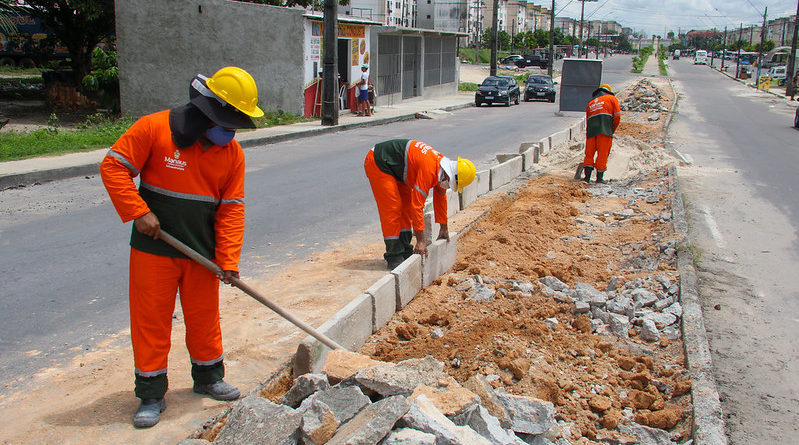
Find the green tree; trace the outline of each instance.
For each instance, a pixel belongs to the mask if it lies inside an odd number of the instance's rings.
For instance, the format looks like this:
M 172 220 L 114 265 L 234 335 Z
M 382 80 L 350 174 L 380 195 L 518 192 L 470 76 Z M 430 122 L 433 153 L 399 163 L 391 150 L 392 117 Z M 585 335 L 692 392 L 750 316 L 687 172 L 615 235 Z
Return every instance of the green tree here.
M 673 31 L 669 31 L 667 34 L 667 38 L 670 40 L 674 39 L 675 35 L 675 34 Z
M 84 87 L 91 91 L 97 91 L 100 95 L 100 102 L 103 106 L 111 109 L 114 114 L 120 114 L 120 96 L 117 57 L 117 52 L 109 50 L 107 51 L 98 47 L 93 50 L 92 64 L 91 71 L 81 80 Z
M 43 20 L 44 24 L 52 30 L 57 40 L 67 48 L 70 54 L 70 64 L 77 83 L 80 83 L 84 76 L 90 71 L 93 51 L 97 44 L 115 32 L 115 23 L 114 0 L 25 0 L 26 9 L 30 14 Z

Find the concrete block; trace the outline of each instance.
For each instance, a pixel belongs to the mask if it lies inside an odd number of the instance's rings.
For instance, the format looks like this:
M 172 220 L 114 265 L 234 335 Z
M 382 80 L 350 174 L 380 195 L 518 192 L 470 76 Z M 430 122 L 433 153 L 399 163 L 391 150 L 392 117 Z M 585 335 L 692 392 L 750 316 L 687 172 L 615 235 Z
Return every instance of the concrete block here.
M 556 133 L 549 136 L 550 145 L 550 149 L 551 149 L 561 144 L 568 142 L 570 138 L 570 131 L 571 130 L 567 129 Z
M 422 287 L 428 286 L 437 278 L 446 272 L 455 263 L 457 252 L 457 233 L 451 232 L 449 241 L 445 240 L 438 240 L 428 246 L 428 256 L 422 259 Z
M 497 162 L 501 164 L 516 157 L 520 156 L 520 154 L 509 154 L 505 153 L 507 154 L 497 154 L 496 157 Z
M 522 172 L 523 161 L 521 156 L 517 155 L 514 158 L 495 166 L 490 169 L 490 190 L 494 190 L 508 183 Z
M 475 180 L 468 186 L 464 188 L 460 194 L 459 199 L 460 210 L 464 210 L 466 208 L 477 199 L 478 195 L 478 181 L 476 177 Z
M 430 210 L 425 213 L 424 218 L 425 223 L 424 236 L 425 243 L 429 245 L 437 238 L 440 230 L 440 224 L 435 222 L 435 218 L 434 211 Z M 415 241 L 415 236 L 411 241 L 412 245 Z
M 396 293 L 396 311 L 400 310 L 411 301 L 422 288 L 422 261 L 420 255 L 414 254 L 393 270 L 391 273 L 395 277 Z
M 366 290 L 366 294 L 370 295 L 372 303 L 372 327 L 374 333 L 381 328 L 389 321 L 396 311 L 396 277 L 391 274 L 387 274 L 373 284 L 370 288 Z
M 331 318 L 320 326 L 317 330 L 331 338 L 345 348 L 351 351 L 359 349 L 372 333 L 372 303 L 371 296 L 367 294 L 361 294 L 344 307 Z M 309 335 L 299 344 L 293 360 L 293 367 L 294 375 L 301 375 L 309 372 L 314 373 L 320 372 L 330 349 Z
M 447 197 L 447 217 L 450 218 L 456 214 L 460 209 L 460 200 L 458 192 L 450 189 L 446 191 Z
M 521 154 L 523 161 L 523 171 L 529 171 L 532 166 L 535 162 L 535 147 L 531 147 Z
M 477 171 L 475 181 L 477 184 L 477 195 L 480 196 L 490 191 L 490 170 L 485 170 L 481 171 Z
M 541 154 L 545 154 L 551 149 L 549 136 L 539 141 L 540 151 L 541 149 Z
M 519 153 L 521 154 L 537 145 L 539 143 L 535 142 L 525 142 L 520 144 Z

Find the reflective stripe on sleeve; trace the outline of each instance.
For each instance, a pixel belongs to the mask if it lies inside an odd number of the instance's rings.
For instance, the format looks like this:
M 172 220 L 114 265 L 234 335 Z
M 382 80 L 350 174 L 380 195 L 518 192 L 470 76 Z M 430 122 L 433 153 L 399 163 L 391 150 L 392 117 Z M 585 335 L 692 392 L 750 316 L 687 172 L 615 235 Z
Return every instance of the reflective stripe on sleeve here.
M 148 184 L 144 182 L 141 182 L 141 187 L 149 190 L 153 192 L 172 197 L 203 202 L 217 203 L 217 200 L 215 197 L 202 195 L 191 194 L 173 191 L 165 189 Z
M 423 191 L 418 185 L 414 185 L 414 189 L 418 191 L 420 193 L 426 198 L 427 198 L 428 194 Z
M 243 198 L 237 198 L 235 199 L 222 199 L 220 202 L 220 204 L 235 204 L 239 203 L 243 204 L 245 202 Z
M 127 168 L 136 175 L 139 175 L 140 171 L 129 161 L 121 154 L 110 149 L 107 154 L 107 155 L 115 158 L 121 162 Z
M 409 149 L 412 141 L 409 140 L 406 144 L 405 151 L 405 163 L 403 173 L 403 177 L 402 179 L 403 183 L 407 184 L 407 177 L 409 162 Z

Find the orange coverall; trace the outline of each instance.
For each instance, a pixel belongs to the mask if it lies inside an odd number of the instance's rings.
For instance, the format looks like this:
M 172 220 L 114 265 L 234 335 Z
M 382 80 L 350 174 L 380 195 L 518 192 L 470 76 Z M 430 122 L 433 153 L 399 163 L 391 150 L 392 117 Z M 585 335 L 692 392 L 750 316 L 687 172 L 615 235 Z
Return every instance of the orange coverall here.
M 169 123 L 169 109 L 140 118 L 109 150 L 100 167 L 102 178 L 114 206 L 124 223 L 152 212 L 159 218 L 161 228 L 210 259 L 224 270 L 237 271 L 244 230 L 244 156 L 240 145 L 234 140 L 224 146 L 211 146 L 205 151 L 199 142 L 185 149 L 178 149 L 172 139 Z M 166 372 L 176 294 L 179 290 L 186 329 L 186 343 L 192 362 L 192 375 L 198 384 L 210 384 L 224 377 L 223 356 L 219 318 L 219 280 L 214 274 L 160 240 L 154 240 L 138 232 L 134 225 L 131 239 L 129 297 L 131 324 L 131 337 L 134 353 L 136 384 L 136 396 L 142 398 L 161 398 L 167 389 Z M 140 174 L 140 189 L 136 189 L 133 178 Z
M 389 261 L 410 256 L 414 251 L 410 243 L 413 232 L 424 232 L 424 205 L 430 189 L 434 188 L 433 203 L 436 223 L 447 224 L 447 209 L 446 190 L 439 187 L 439 171 L 442 154 L 423 142 L 403 139 L 397 139 L 376 144 L 367 154 L 364 165 L 365 173 L 369 180 L 377 205 L 386 248 L 385 259 Z
M 587 105 L 586 111 L 587 127 L 587 134 L 583 167 L 594 167 L 599 173 L 607 170 L 607 161 L 613 141 L 612 136 L 619 124 L 621 111 L 618 100 L 612 93 L 605 93 L 591 100 Z

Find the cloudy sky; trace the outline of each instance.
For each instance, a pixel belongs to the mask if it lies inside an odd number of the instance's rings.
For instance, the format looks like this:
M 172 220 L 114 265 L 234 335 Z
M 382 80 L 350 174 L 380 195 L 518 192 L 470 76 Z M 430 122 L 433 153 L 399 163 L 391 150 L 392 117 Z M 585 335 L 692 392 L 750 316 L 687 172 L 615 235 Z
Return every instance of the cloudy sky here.
M 710 29 L 715 28 L 723 30 L 725 26 L 738 27 L 742 23 L 746 26 L 750 24 L 762 24 L 764 9 L 768 6 L 768 19 L 789 16 L 796 13 L 797 0 L 601 0 L 585 2 L 585 17 L 594 20 L 614 20 L 637 31 L 644 30 L 646 35 L 656 34 L 665 36 L 670 31 L 697 29 Z M 581 8 L 581 0 L 556 0 L 555 9 L 558 16 L 566 16 L 580 20 Z M 532 0 L 534 4 L 551 7 L 551 0 Z

